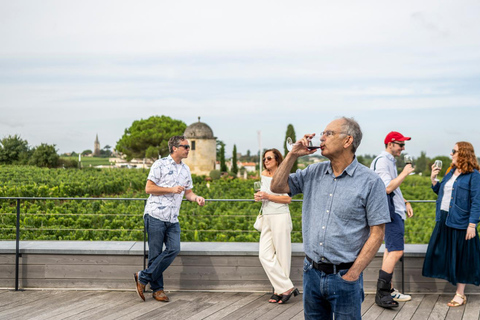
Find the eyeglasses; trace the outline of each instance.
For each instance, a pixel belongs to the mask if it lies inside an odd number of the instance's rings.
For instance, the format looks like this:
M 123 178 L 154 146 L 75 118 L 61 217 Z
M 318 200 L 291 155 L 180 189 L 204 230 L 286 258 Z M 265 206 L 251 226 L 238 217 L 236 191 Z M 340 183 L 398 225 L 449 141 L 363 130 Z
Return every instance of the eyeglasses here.
M 395 144 L 396 144 L 401 147 L 401 148 L 405 146 L 405 143 L 401 143 L 397 142 L 393 141 L 395 142 L 391 142 Z
M 327 130 L 327 131 L 322 132 L 321 131 L 320 136 L 324 136 L 324 135 L 328 137 L 337 134 L 337 132 L 331 130 Z M 338 134 L 346 134 L 346 132 L 338 132 Z
M 181 147 L 186 149 L 190 149 L 190 145 L 186 144 L 188 145 L 179 145 L 176 147 Z
M 453 149 L 452 150 L 452 155 L 456 154 L 457 150 Z
M 266 160 L 271 161 L 273 158 L 269 156 L 268 157 L 264 157 L 263 159 L 264 163 Z

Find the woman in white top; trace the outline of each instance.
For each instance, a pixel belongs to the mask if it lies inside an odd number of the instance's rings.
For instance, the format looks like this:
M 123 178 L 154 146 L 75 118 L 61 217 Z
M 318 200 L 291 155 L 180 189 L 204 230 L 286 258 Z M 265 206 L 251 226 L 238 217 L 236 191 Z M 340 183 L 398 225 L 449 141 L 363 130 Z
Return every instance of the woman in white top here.
M 263 223 L 260 239 L 259 248 L 259 258 L 264 269 L 274 289 L 274 293 L 269 300 L 270 303 L 286 303 L 292 295 L 296 296 L 299 292 L 290 279 L 291 257 L 291 239 L 292 223 L 288 205 L 292 199 L 286 194 L 278 194 L 271 192 L 270 187 L 273 175 L 283 159 L 281 153 L 276 149 L 268 149 L 263 156 L 263 164 L 265 169 L 261 176 L 262 186 L 260 191 L 254 194 L 255 201 L 262 201 Z

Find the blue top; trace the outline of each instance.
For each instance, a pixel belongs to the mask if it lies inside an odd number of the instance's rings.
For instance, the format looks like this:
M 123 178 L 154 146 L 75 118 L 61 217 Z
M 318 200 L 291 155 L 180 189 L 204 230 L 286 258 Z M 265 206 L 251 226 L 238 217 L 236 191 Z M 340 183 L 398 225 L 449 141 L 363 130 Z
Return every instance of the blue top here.
M 352 162 L 338 177 L 334 176 L 330 161 L 323 162 L 310 165 L 304 170 L 298 170 L 290 175 L 288 181 L 291 196 L 300 193 L 304 194 L 302 213 L 302 227 L 304 250 L 307 255 L 317 262 L 330 263 L 336 264 L 354 262 L 369 236 L 370 227 L 390 222 L 390 217 L 384 183 L 376 173 L 358 162 L 356 157 Z
M 467 229 L 469 223 L 477 224 L 480 216 L 480 173 L 475 169 L 472 173 L 464 174 L 463 173 L 458 176 L 453 185 L 452 195 L 449 207 L 449 212 L 446 219 L 446 225 L 449 227 L 459 229 Z M 436 221 L 440 221 L 440 209 L 442 200 L 444 193 L 444 185 L 452 176 L 456 169 L 454 167 L 449 173 L 445 175 L 441 182 L 432 187 L 433 191 L 439 195 L 436 202 Z

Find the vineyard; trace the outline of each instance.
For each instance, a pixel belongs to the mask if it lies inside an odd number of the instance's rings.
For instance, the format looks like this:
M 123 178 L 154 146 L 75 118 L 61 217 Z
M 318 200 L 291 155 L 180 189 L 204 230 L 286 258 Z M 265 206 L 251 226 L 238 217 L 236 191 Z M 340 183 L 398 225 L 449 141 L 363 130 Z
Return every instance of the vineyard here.
M 49 169 L 26 166 L 0 166 L 0 197 L 32 197 L 79 198 L 79 200 L 22 200 L 20 204 L 20 213 L 21 240 L 64 240 L 143 241 L 143 211 L 144 201 L 147 197 L 144 190 L 148 170 L 124 169 Z M 179 217 L 182 230 L 181 241 L 254 242 L 259 241 L 259 233 L 252 228 L 261 205 L 252 201 L 253 197 L 253 180 L 225 179 L 205 181 L 204 177 L 193 177 L 195 193 L 213 201 L 207 201 L 204 208 L 184 200 Z M 415 215 L 406 221 L 406 243 L 427 243 L 434 225 L 434 203 L 412 203 Z M 434 200 L 437 196 L 430 190 L 430 178 L 412 175 L 408 177 L 402 185 L 402 191 L 407 200 Z M 16 200 L 0 199 L 0 240 L 15 240 Z M 292 202 L 290 209 L 293 223 L 292 242 L 302 242 L 301 227 L 301 202 Z M 81 198 L 117 198 L 105 200 L 82 200 Z

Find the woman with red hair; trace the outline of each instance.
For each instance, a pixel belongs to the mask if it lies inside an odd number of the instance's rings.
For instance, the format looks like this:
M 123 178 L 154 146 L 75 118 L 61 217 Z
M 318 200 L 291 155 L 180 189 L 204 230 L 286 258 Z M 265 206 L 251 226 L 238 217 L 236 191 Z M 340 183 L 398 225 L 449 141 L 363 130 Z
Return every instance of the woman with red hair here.
M 456 286 L 456 293 L 453 299 L 447 305 L 451 307 L 456 307 L 466 304 L 467 300 L 464 292 L 466 284 L 480 285 L 480 241 L 476 227 L 480 216 L 480 168 L 472 145 L 467 142 L 457 142 L 452 150 L 452 167 L 440 183 L 435 179 L 440 170 L 433 165 L 431 177 L 433 191 L 439 195 L 436 204 L 436 224 L 429 243 L 424 262 L 422 274 L 427 277 L 444 279 Z

